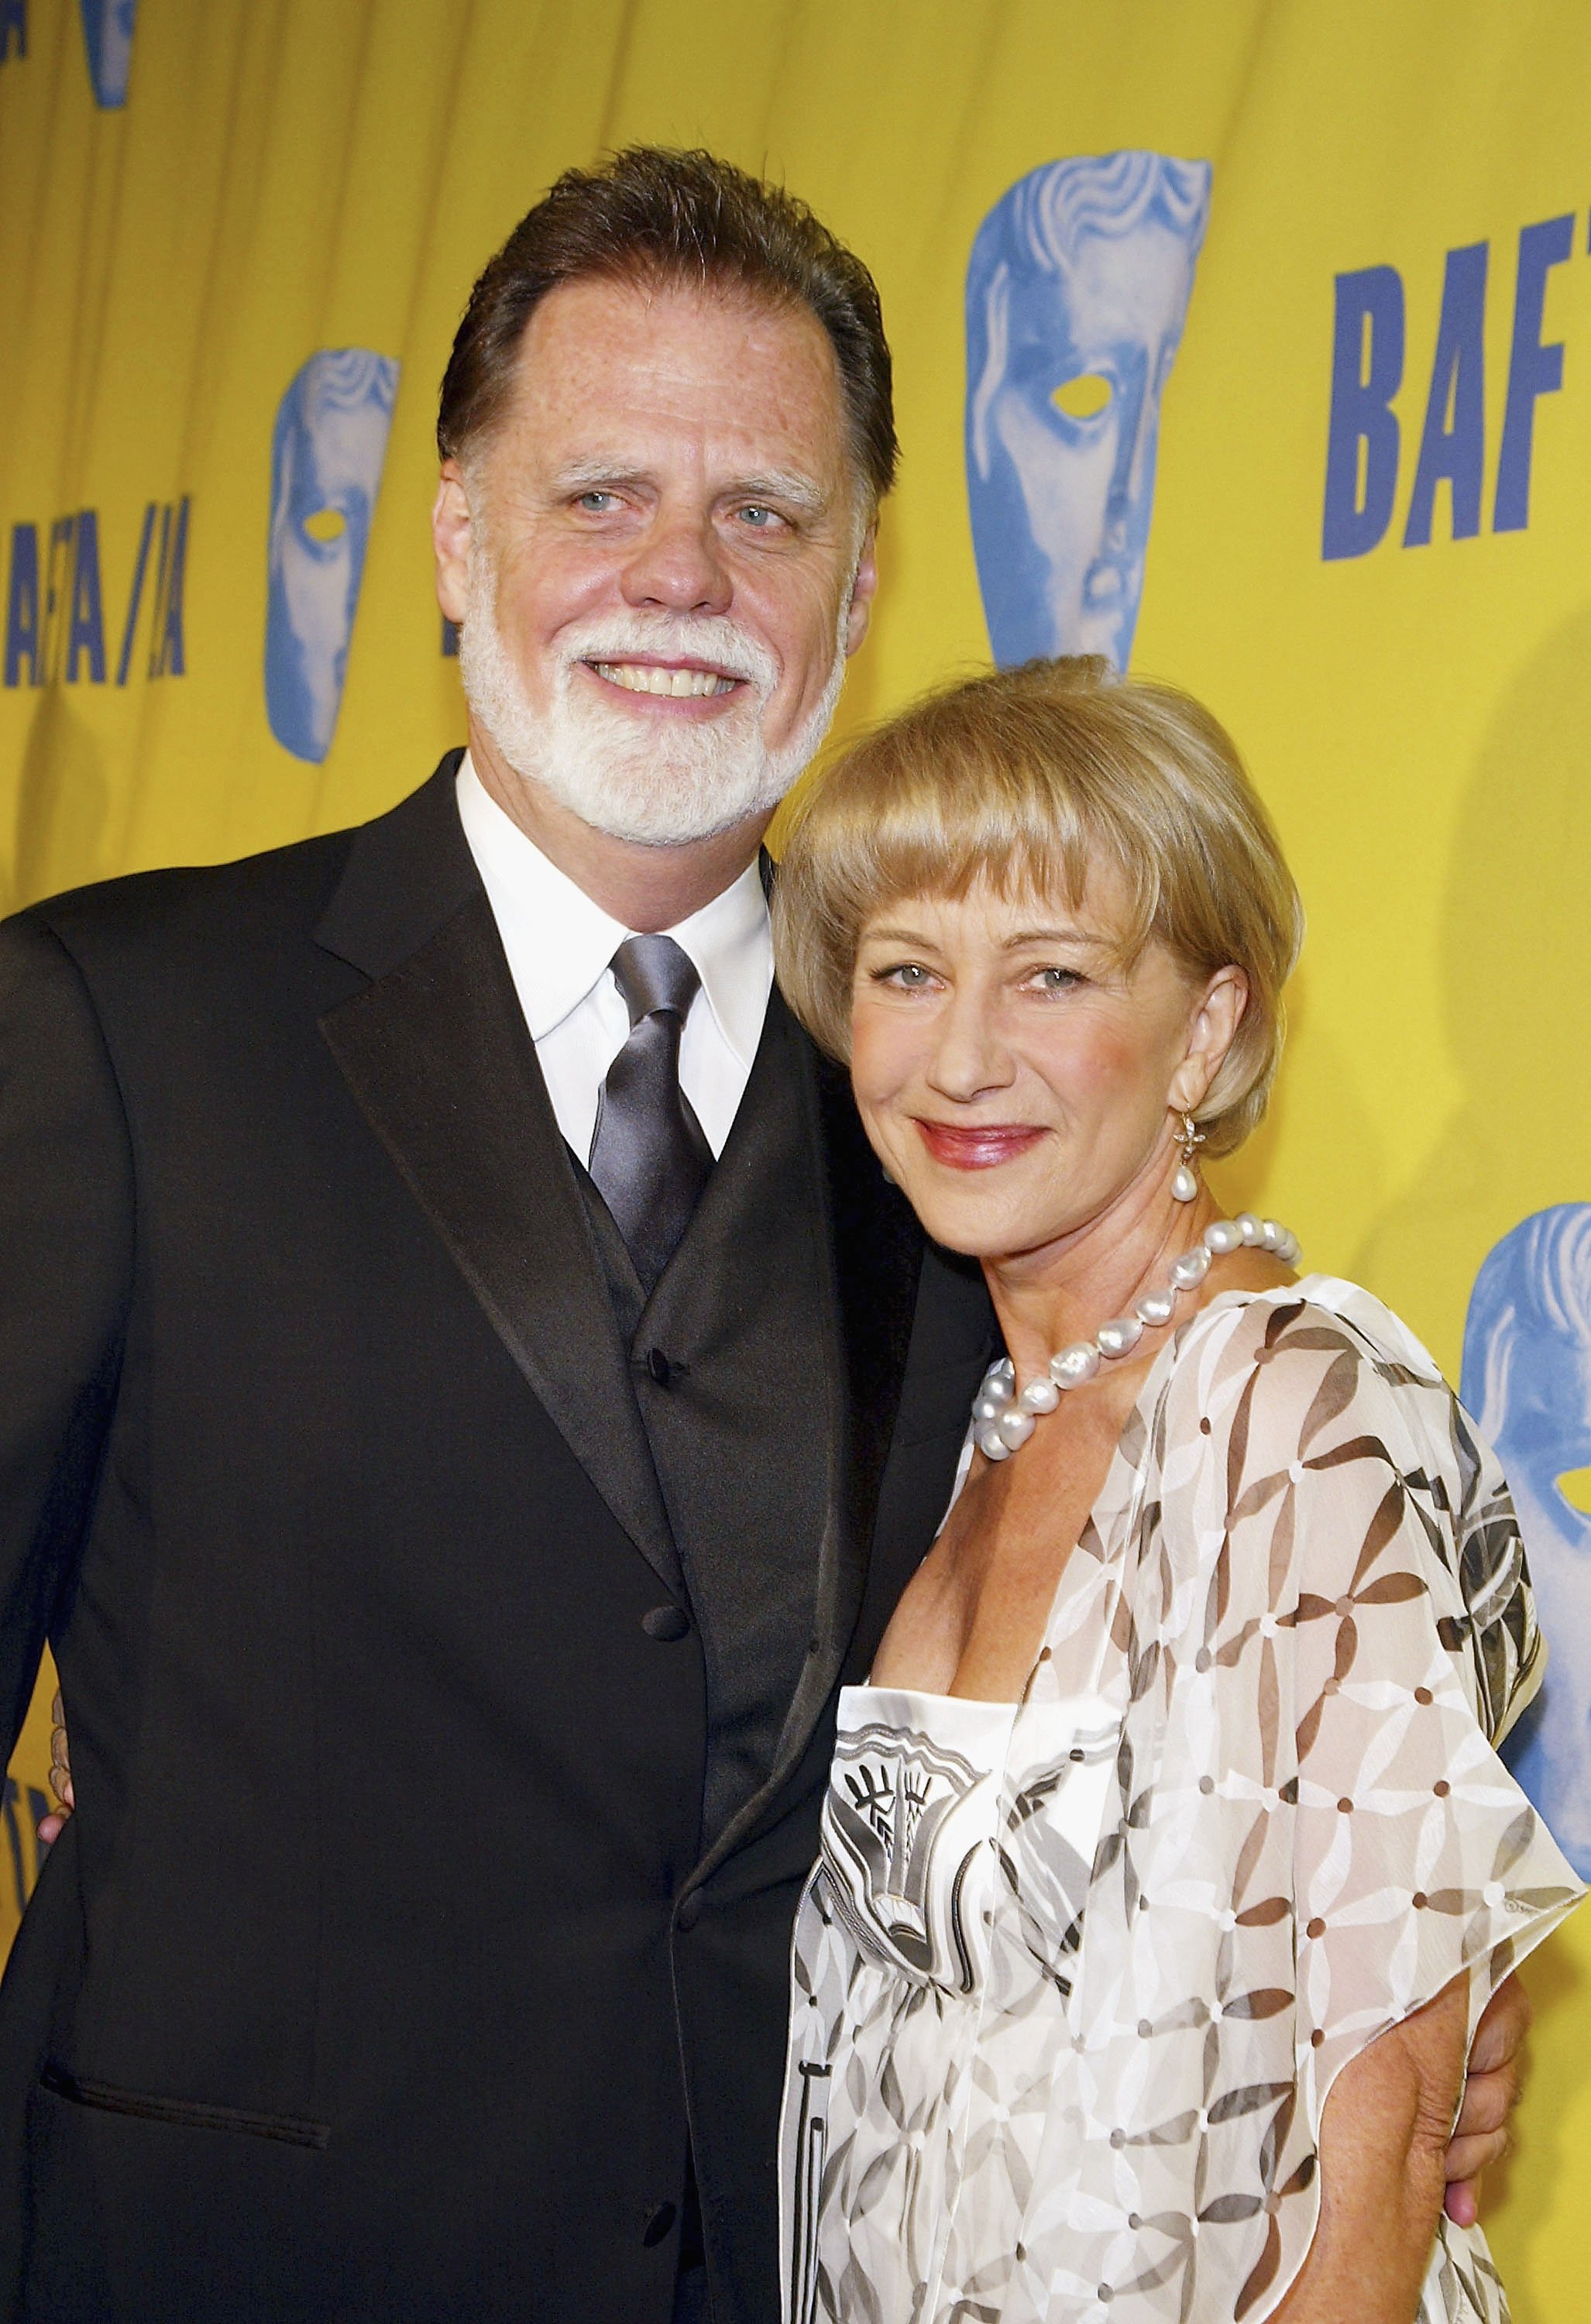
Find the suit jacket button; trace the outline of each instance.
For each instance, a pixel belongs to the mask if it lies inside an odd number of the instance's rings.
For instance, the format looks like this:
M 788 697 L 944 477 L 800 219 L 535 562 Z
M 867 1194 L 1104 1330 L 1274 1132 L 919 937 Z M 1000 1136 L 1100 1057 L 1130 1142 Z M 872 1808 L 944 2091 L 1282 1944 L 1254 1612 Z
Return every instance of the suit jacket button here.
M 675 1924 L 680 1931 L 687 1932 L 694 1929 L 701 1917 L 702 1904 L 699 1894 L 694 1893 L 685 1897 L 677 1909 Z
M 644 2215 L 641 2235 L 642 2246 L 649 2249 L 655 2247 L 665 2240 L 674 2227 L 676 2216 L 676 2207 L 673 2202 L 665 2200 L 648 2207 Z
M 662 1350 L 654 1347 L 649 1351 L 645 1360 L 647 1370 L 652 1379 L 658 1386 L 666 1388 L 671 1386 L 676 1369 L 671 1360 Z
M 676 1642 L 686 1637 L 691 1628 L 690 1618 L 684 1609 L 675 1604 L 668 1603 L 649 1609 L 641 1617 L 641 1628 L 649 1637 L 661 1642 Z

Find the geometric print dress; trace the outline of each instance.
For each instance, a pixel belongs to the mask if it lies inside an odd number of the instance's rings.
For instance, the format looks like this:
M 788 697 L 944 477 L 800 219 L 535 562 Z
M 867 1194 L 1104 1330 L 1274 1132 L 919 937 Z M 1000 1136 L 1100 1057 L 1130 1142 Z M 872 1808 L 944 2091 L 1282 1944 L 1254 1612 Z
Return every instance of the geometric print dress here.
M 1581 1886 L 1494 1749 L 1540 1682 L 1544 1653 L 1505 1480 L 1422 1347 L 1377 1300 L 1352 1284 L 1315 1275 L 1284 1289 L 1219 1296 L 1163 1349 L 1125 1428 L 1099 1498 L 1062 1573 L 1041 1654 L 1016 1715 L 997 1726 L 987 1766 L 869 1690 L 855 1691 L 824 1812 L 823 1850 L 796 1923 L 790 2054 L 781 2135 L 782 2258 L 786 2324 L 1263 2324 L 1305 2261 L 1319 2215 L 1318 2134 L 1331 2082 L 1355 2053 L 1467 1970 L 1473 2025 L 1497 1983 L 1579 1898 Z M 1424 2288 L 1420 2324 L 1504 2324 L 1508 2308 L 1482 2234 L 1442 2218 Z

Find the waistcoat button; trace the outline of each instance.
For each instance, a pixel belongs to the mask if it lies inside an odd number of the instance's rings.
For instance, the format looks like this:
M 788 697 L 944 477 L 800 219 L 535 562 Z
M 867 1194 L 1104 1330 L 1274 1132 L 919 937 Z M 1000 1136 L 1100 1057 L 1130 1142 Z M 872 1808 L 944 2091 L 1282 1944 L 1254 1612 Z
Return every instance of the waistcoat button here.
M 653 1347 L 646 1358 L 646 1369 L 658 1387 L 667 1388 L 671 1387 L 676 1369 L 670 1359 L 660 1349 Z
M 676 2204 L 667 2200 L 648 2207 L 643 2222 L 640 2239 L 644 2247 L 652 2248 L 665 2240 L 674 2226 L 676 2215 Z
M 687 1636 L 691 1627 L 689 1616 L 679 1606 L 671 1603 L 658 1606 L 648 1610 L 641 1617 L 641 1628 L 649 1637 L 661 1642 L 677 1642 Z
M 685 1897 L 678 1908 L 676 1917 L 676 1923 L 678 1929 L 686 1932 L 694 1929 L 701 1917 L 702 1906 L 701 1899 L 698 1894 L 694 1893 Z

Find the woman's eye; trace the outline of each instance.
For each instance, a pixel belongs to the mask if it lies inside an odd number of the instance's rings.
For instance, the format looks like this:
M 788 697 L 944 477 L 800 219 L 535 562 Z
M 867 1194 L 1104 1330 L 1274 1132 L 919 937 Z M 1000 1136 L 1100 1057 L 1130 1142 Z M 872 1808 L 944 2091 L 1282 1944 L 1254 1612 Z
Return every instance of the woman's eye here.
M 918 963 L 900 963 L 873 972 L 873 981 L 878 983 L 892 985 L 900 990 L 918 991 L 926 989 L 932 982 L 931 973 Z
M 1049 993 L 1064 991 L 1081 984 L 1084 981 L 1076 970 L 1052 965 L 1041 968 L 1033 973 L 1029 982 L 1043 992 Z

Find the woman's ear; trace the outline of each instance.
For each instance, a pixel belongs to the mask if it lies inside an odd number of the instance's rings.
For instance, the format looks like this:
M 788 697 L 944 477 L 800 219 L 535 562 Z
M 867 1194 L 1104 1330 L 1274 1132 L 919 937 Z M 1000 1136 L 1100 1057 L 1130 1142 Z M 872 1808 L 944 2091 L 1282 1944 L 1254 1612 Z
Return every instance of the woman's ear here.
M 1167 1102 L 1177 1111 L 1193 1112 L 1202 1103 L 1234 1042 L 1247 1006 L 1250 986 L 1244 972 L 1233 964 L 1217 971 L 1197 999 L 1190 1018 L 1187 1047 L 1171 1080 Z

